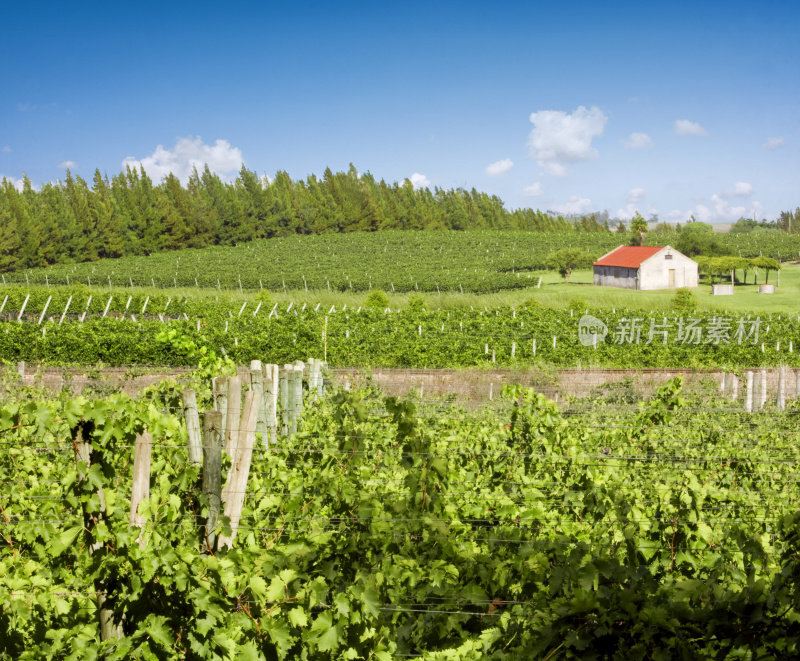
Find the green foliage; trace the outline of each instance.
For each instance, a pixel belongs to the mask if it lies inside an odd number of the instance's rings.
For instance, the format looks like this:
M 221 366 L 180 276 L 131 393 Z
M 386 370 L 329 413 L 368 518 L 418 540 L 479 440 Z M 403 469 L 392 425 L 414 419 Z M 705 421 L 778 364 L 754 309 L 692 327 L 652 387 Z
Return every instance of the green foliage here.
M 693 312 L 696 310 L 698 303 L 697 297 L 693 291 L 687 288 L 679 288 L 672 298 L 672 308 L 677 311 L 686 313 Z
M 409 313 L 416 314 L 420 314 L 424 312 L 426 302 L 424 296 L 420 294 L 412 294 L 408 300 L 408 309 Z
M 685 401 L 679 378 L 668 382 L 635 409 L 600 406 L 578 407 L 566 415 L 539 393 L 518 386 L 507 388 L 504 408 L 470 413 L 458 408 L 425 410 L 409 400 L 386 398 L 370 391 L 336 392 L 308 410 L 293 444 L 254 454 L 241 524 L 232 548 L 208 552 L 201 534 L 208 503 L 198 483 L 200 469 L 188 462 L 181 421 L 157 403 L 115 395 L 103 400 L 34 398 L 23 392 L 0 407 L 0 478 L 7 485 L 0 524 L 1 655 L 8 658 L 389 659 L 412 656 L 435 659 L 620 658 L 795 658 L 800 654 L 796 605 L 799 581 L 800 495 L 793 462 L 773 460 L 793 453 L 800 440 L 794 416 L 754 416 L 743 426 L 727 402 Z M 134 438 L 147 426 L 154 439 L 149 498 L 139 505 L 143 528 L 130 527 L 128 499 Z M 99 640 L 98 593 L 122 637 Z M 76 460 L 72 439 L 90 443 L 90 462 Z
M 548 254 L 546 264 L 548 268 L 558 271 L 561 276 L 568 282 L 570 275 L 574 269 L 587 268 L 591 266 L 594 261 L 594 257 L 589 253 L 578 248 L 563 248 Z
M 385 310 L 389 305 L 389 296 L 382 290 L 371 290 L 367 296 L 364 304 L 368 309 Z
M 569 295 L 573 305 L 558 309 L 540 306 L 444 309 L 430 309 L 421 295 L 410 296 L 409 306 L 387 312 L 366 308 L 331 311 L 319 306 L 279 305 L 272 315 L 262 307 L 256 315 L 252 303 L 243 312 L 241 299 L 205 298 L 172 302 L 167 310 L 177 313 L 172 317 L 140 315 L 142 300 L 135 315 L 101 317 L 108 298 L 92 298 L 91 308 L 96 314 L 81 323 L 79 314 L 60 323 L 58 312 L 40 326 L 37 322 L 50 290 L 32 291 L 25 323 L 16 323 L 16 313 L 27 294 L 16 288 L 7 303 L 6 321 L 0 321 L 0 356 L 12 363 L 23 360 L 33 363 L 98 365 L 173 365 L 197 367 L 201 360 L 210 374 L 225 357 L 241 365 L 254 359 L 280 364 L 294 361 L 299 356 L 322 356 L 327 346 L 327 361 L 334 366 L 444 368 L 491 365 L 492 351 L 498 366 L 544 365 L 574 368 L 578 363 L 612 367 L 700 367 L 724 365 L 748 367 L 783 364 L 800 366 L 800 355 L 787 349 L 800 346 L 800 321 L 795 314 L 760 314 L 759 336 L 734 337 L 740 322 L 747 327 L 747 314 L 715 311 L 691 314 L 705 330 L 725 318 L 729 330 L 727 341 L 716 342 L 704 333 L 699 342 L 680 342 L 677 335 L 684 313 L 636 309 L 596 310 L 610 333 L 595 346 L 584 347 L 578 340 L 578 318 L 592 301 Z M 631 324 L 631 319 L 639 319 L 639 341 L 620 339 L 616 329 Z M 665 345 L 657 333 L 649 342 L 650 320 L 659 327 L 666 323 L 670 339 Z M 152 297 L 147 310 L 164 309 L 167 299 Z M 127 301 L 123 295 L 111 302 L 123 309 Z M 68 292 L 59 292 L 58 311 L 64 303 Z M 74 301 L 78 310 L 85 308 L 86 300 Z
M 5 177 L 0 183 L 0 270 L 95 261 L 100 258 L 145 255 L 185 248 L 231 246 L 261 238 L 388 229 L 415 230 L 511 229 L 516 230 L 606 232 L 606 227 L 593 216 L 570 220 L 532 209 L 507 210 L 498 196 L 460 189 L 415 190 L 410 182 L 389 184 L 366 173 L 360 174 L 352 165 L 347 172 L 334 173 L 327 168 L 322 179 L 312 175 L 305 180 L 293 181 L 285 171 L 278 171 L 271 182 L 242 167 L 235 182 L 225 183 L 207 168 L 193 172 L 185 188 L 172 173 L 155 184 L 143 169 L 127 169 L 110 180 L 96 171 L 92 185 L 67 171 L 65 182 L 45 183 L 39 191 L 33 189 L 28 178 L 21 193 Z

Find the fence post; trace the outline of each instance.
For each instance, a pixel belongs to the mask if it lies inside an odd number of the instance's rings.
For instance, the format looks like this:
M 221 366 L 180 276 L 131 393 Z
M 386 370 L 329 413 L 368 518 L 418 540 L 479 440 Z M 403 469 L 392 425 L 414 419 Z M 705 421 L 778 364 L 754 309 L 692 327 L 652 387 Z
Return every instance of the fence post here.
M 252 360 L 250 363 L 250 387 L 254 392 L 256 397 L 257 417 L 255 431 L 261 435 L 263 445 L 268 446 L 266 418 L 266 408 L 264 394 L 264 377 L 262 364 L 260 360 Z
M 229 377 L 214 377 L 212 380 L 212 397 L 214 410 L 220 412 L 221 418 L 220 429 L 224 431 L 226 423 L 229 382 Z
M 290 401 L 289 392 L 289 381 L 290 373 L 294 368 L 286 363 L 279 373 L 279 392 L 281 411 L 281 435 L 285 437 L 288 436 L 289 428 L 289 405 Z
M 141 502 L 149 498 L 150 474 L 152 447 L 152 435 L 146 431 L 136 437 L 134 453 L 132 490 L 129 522 L 132 527 L 138 527 L 140 531 L 137 541 L 141 549 L 146 545 L 143 536 L 144 519 L 138 512 L 138 507 Z
M 760 400 L 760 404 L 759 408 L 763 409 L 766 403 L 767 399 L 767 370 L 761 370 L 761 385 Z
M 277 365 L 271 364 L 264 365 L 265 376 L 264 381 L 264 394 L 266 410 L 266 424 L 269 435 L 269 442 L 275 444 L 277 440 L 277 410 L 278 382 Z
M 778 381 L 778 389 L 777 404 L 778 410 L 783 411 L 785 408 L 785 367 L 783 366 L 779 367 Z
M 191 389 L 184 389 L 181 394 L 188 436 L 188 445 L 189 459 L 192 464 L 198 465 L 202 463 L 202 443 L 199 418 L 195 392 Z
M 229 378 L 228 401 L 226 420 L 224 449 L 230 456 L 237 441 L 237 436 L 240 425 L 242 398 L 241 400 L 241 379 L 238 375 Z
M 752 371 L 746 371 L 746 410 L 748 413 L 752 413 L 753 409 L 754 379 L 754 375 Z
M 211 552 L 214 547 L 215 529 L 219 518 L 221 498 L 221 461 L 222 439 L 222 414 L 215 410 L 205 411 L 204 418 L 203 473 L 202 489 L 208 498 L 208 515 L 205 527 L 206 549 Z
M 258 405 L 256 393 L 251 390 L 246 393 L 244 402 L 242 419 L 235 448 L 231 467 L 222 496 L 225 505 L 224 514 L 230 518 L 231 535 L 221 535 L 219 539 L 218 548 L 232 548 L 232 542 L 237 532 L 246 493 L 246 488 L 255 440 L 255 429 L 258 411 Z
M 730 375 L 732 380 L 731 383 L 731 401 L 734 402 L 738 399 L 738 393 L 739 383 L 738 376 L 734 373 Z

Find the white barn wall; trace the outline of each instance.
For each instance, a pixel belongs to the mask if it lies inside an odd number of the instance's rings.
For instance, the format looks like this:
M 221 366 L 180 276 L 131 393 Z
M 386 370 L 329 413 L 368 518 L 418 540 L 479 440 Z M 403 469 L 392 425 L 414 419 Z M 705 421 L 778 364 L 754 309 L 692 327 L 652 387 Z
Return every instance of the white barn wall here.
M 667 289 L 671 288 L 698 287 L 698 267 L 696 262 L 668 246 L 641 263 L 639 270 L 639 289 L 644 290 Z M 675 278 L 674 285 L 670 287 L 669 274 L 670 269 L 675 269 Z M 671 255 L 672 259 L 666 259 L 667 254 Z

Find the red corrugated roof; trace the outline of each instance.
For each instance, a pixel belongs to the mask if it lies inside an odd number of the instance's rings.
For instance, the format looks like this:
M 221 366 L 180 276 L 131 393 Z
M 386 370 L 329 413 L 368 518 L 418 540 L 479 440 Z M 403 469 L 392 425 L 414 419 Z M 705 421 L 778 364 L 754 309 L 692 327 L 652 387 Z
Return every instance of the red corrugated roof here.
M 638 268 L 643 261 L 660 251 L 664 247 L 658 246 L 621 246 L 595 262 L 593 265 L 626 267 L 629 268 Z

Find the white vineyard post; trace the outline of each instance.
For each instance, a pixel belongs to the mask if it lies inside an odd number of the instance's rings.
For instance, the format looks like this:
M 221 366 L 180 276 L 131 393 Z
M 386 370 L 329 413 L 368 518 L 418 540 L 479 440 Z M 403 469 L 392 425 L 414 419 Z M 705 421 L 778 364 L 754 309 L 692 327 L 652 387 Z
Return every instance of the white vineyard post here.
M 754 380 L 754 373 L 751 371 L 746 371 L 746 411 L 751 414 L 753 410 Z
M 731 376 L 731 401 L 735 403 L 738 398 L 738 394 L 739 380 L 737 375 L 734 372 Z
M 779 369 L 778 378 L 778 383 L 777 406 L 779 411 L 785 410 L 785 367 L 781 366 Z
M 45 316 L 50 303 L 52 299 L 52 296 L 49 296 L 45 304 L 40 316 L 38 323 L 38 325 L 41 325 L 43 320 Z
M 30 297 L 30 293 L 29 295 L 28 293 L 22 305 L 17 317 L 17 322 L 20 323 L 25 309 L 27 304 Z
M 69 296 L 63 312 L 61 316 L 59 321 L 59 325 L 61 325 L 66 315 L 72 300 L 72 296 Z

